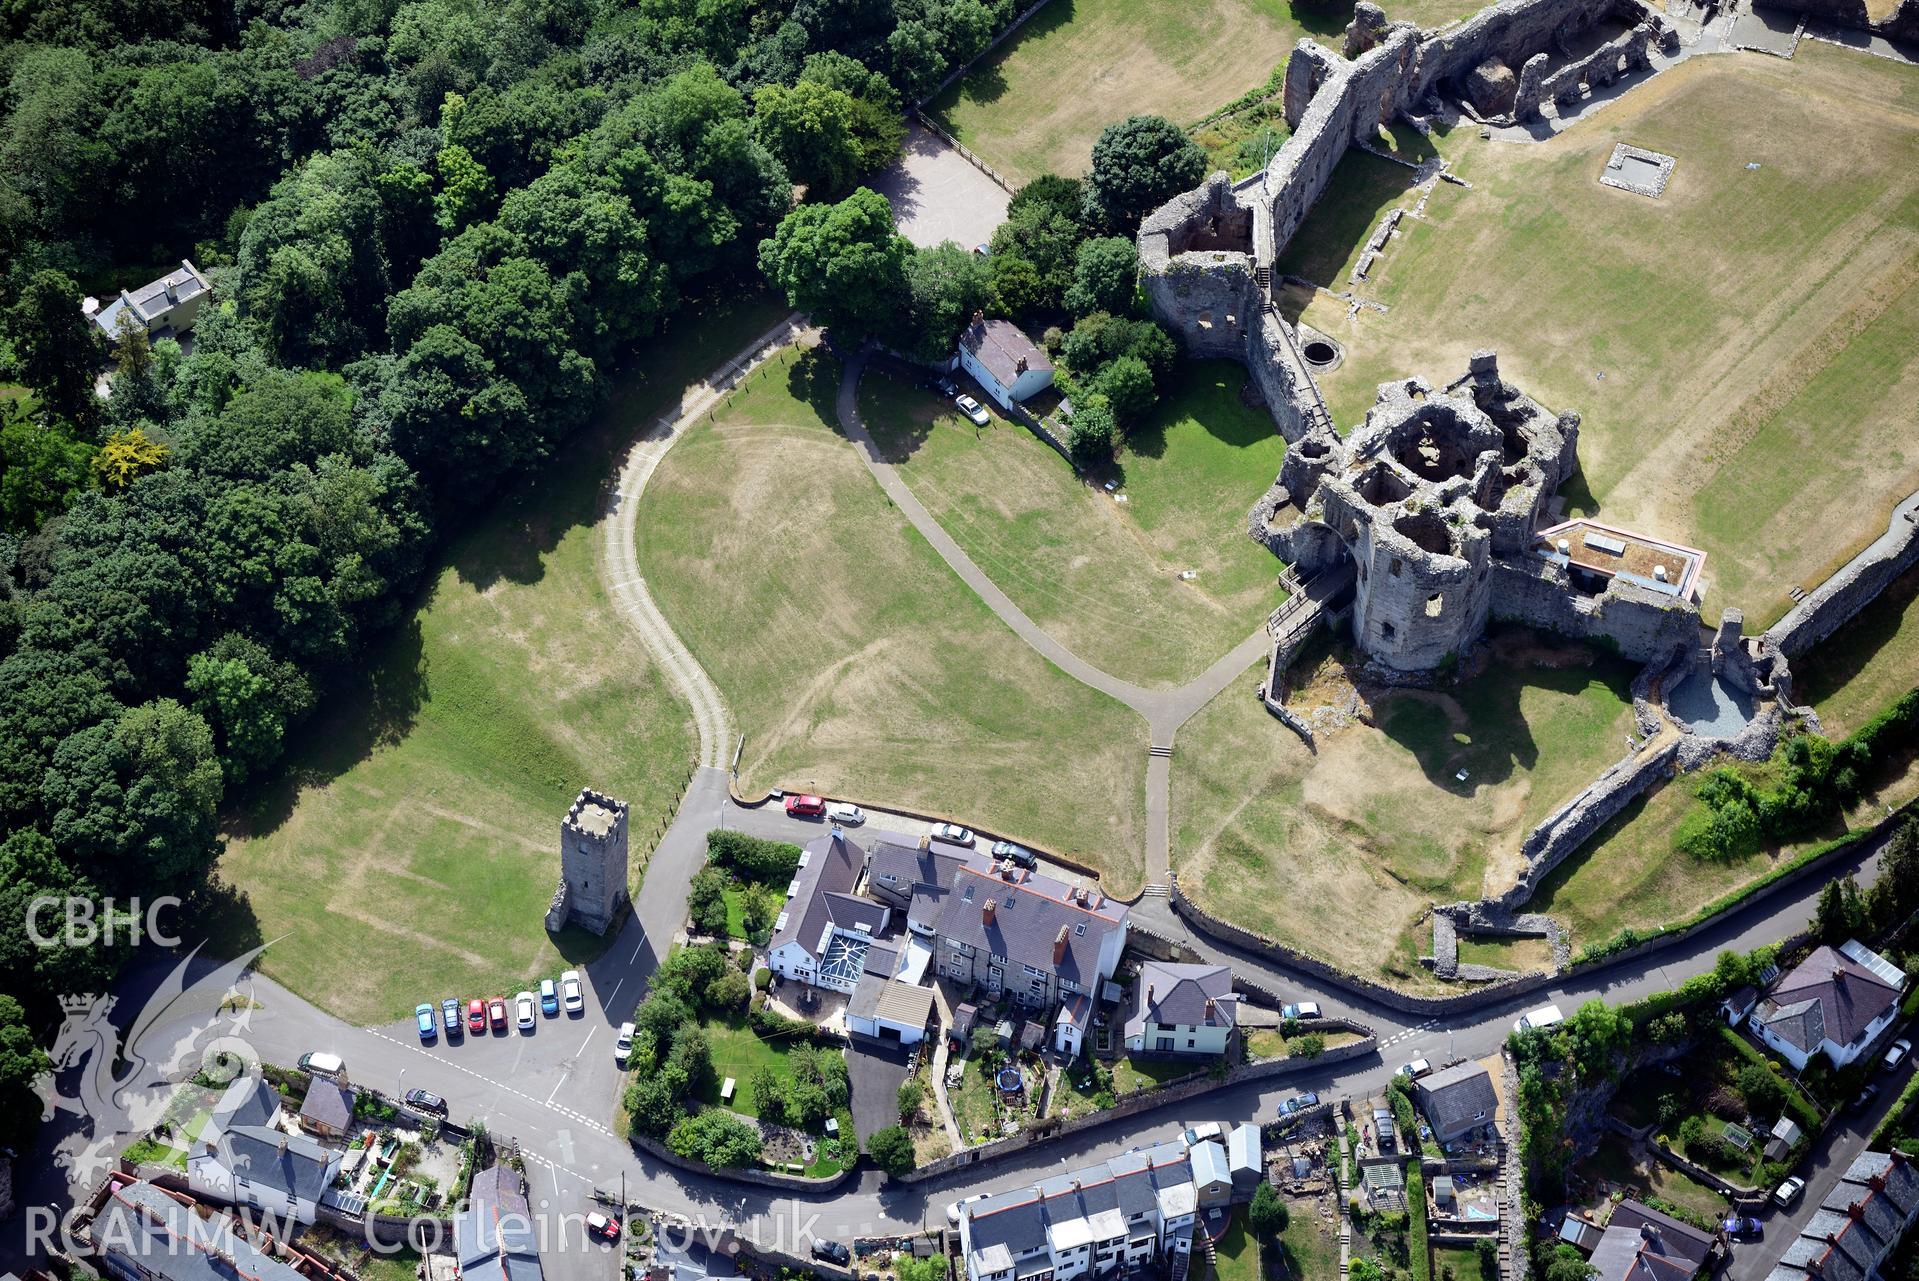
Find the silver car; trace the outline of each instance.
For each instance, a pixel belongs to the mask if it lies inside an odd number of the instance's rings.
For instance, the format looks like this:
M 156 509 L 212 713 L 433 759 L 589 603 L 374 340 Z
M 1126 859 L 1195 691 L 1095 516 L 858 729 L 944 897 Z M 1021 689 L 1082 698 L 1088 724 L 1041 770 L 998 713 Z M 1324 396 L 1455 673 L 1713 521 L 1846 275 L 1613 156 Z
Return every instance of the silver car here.
M 961 395 L 956 397 L 954 403 L 972 422 L 979 426 L 987 426 L 991 419 L 980 403 L 974 398 L 969 395 Z

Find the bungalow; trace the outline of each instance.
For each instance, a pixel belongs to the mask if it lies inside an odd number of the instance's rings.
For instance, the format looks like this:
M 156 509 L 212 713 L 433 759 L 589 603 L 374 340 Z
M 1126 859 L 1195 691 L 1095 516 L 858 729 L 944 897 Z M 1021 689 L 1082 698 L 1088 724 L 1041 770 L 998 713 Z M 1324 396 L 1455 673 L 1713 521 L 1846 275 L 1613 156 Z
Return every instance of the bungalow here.
M 866 953 L 891 917 L 886 904 L 853 894 L 867 863 L 865 850 L 836 827 L 804 847 L 800 867 L 788 888 L 786 905 L 776 917 L 767 955 L 770 968 L 783 978 L 852 995 L 866 971 Z
M 985 318 L 979 312 L 960 337 L 958 352 L 959 365 L 978 382 L 992 400 L 1008 410 L 1053 384 L 1053 368 L 1047 356 L 1015 325 L 1006 320 Z
M 1238 998 L 1233 991 L 1231 970 L 1222 965 L 1176 964 L 1149 960 L 1143 964 L 1133 990 L 1133 1005 L 1124 1025 L 1124 1041 L 1128 1051 L 1149 1055 L 1184 1055 L 1214 1057 L 1226 1055 L 1236 1030 Z
M 1843 1068 L 1855 1061 L 1896 1018 L 1904 982 L 1903 971 L 1854 939 L 1837 950 L 1823 945 L 1776 982 L 1752 1010 L 1748 1020 L 1755 1034 L 1797 1070 L 1804 1070 L 1814 1053 L 1824 1053 L 1834 1068 Z

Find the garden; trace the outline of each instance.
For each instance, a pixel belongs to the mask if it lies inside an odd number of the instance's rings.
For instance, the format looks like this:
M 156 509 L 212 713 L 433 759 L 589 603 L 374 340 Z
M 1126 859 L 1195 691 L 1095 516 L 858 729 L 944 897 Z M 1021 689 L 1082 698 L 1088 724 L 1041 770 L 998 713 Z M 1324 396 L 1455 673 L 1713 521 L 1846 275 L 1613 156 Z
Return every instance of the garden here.
M 688 917 L 692 933 L 711 939 L 733 939 L 758 948 L 766 946 L 773 923 L 784 904 L 783 892 L 798 870 L 803 851 L 791 843 L 764 839 L 728 829 L 716 829 L 708 833 L 708 862 L 690 881 L 688 897 Z

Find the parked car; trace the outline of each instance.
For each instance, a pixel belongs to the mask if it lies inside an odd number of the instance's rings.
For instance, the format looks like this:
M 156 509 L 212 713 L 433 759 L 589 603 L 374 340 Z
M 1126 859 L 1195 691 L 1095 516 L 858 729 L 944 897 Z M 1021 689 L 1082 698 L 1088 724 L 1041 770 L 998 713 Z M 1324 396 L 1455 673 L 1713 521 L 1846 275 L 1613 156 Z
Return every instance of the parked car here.
M 343 1077 L 346 1065 L 338 1055 L 325 1052 L 309 1052 L 299 1058 L 298 1065 L 301 1069 L 313 1074 L 329 1077 Z
M 406 1091 L 404 1097 L 405 1103 L 418 1110 L 441 1116 L 447 1115 L 448 1107 L 446 1100 L 440 1096 L 422 1088 L 414 1088 Z
M 1398 1070 L 1400 1074 L 1416 1080 L 1432 1072 L 1433 1068 L 1429 1060 L 1423 1058 L 1419 1058 L 1402 1065 Z
M 1781 1209 L 1788 1208 L 1798 1199 L 1805 1187 L 1805 1180 L 1798 1176 L 1791 1176 L 1781 1182 L 1772 1194 L 1772 1202 Z
M 1012 841 L 1002 840 L 995 842 L 991 850 L 994 859 L 1009 859 L 1019 866 L 1031 869 L 1037 865 L 1037 854 L 1030 849 Z
M 963 1208 L 970 1202 L 984 1198 L 989 1193 L 978 1193 L 949 1204 L 946 1210 L 946 1216 L 950 1225 L 957 1228 L 961 1219 Z
M 537 1020 L 536 999 L 533 992 L 523 990 L 515 998 L 517 1025 L 523 1032 L 533 1030 Z
M 1290 1116 L 1303 1110 L 1317 1105 L 1319 1100 L 1317 1094 L 1313 1092 L 1306 1092 L 1285 1100 L 1278 1106 L 1281 1116 Z
M 489 1013 L 492 1029 L 496 1032 L 504 1032 L 508 1025 L 508 1019 L 506 1002 L 504 996 L 497 996 L 489 1002 Z
M 974 833 L 969 829 L 959 825 L 945 822 L 937 822 L 932 825 L 930 832 L 931 838 L 969 847 L 974 844 Z
M 460 1002 L 455 998 L 445 998 L 441 1003 L 442 1022 L 448 1039 L 460 1039 L 464 1033 L 464 1024 L 462 1020 Z
M 538 996 L 541 1012 L 549 1017 L 556 1016 L 560 1009 L 560 1004 L 557 984 L 551 978 L 543 978 L 539 983 Z
M 1902 1038 L 1894 1042 L 1887 1050 L 1882 1059 L 1883 1070 L 1892 1071 L 1900 1067 L 1911 1053 L 1912 1045 L 1910 1040 Z
M 942 394 L 950 398 L 959 395 L 958 387 L 951 378 L 942 375 L 935 379 L 935 385 Z
M 570 970 L 563 972 L 560 981 L 560 990 L 563 1007 L 570 1014 L 582 1012 L 584 1008 L 583 988 L 581 976 L 577 970 Z
M 615 1047 L 616 1062 L 624 1068 L 632 1051 L 636 1028 L 634 1022 L 625 1022 L 620 1027 L 616 1036 Z
M 1763 1228 L 1759 1220 L 1750 1216 L 1731 1214 L 1723 1221 L 1722 1228 L 1729 1237 L 1759 1237 L 1763 1235 Z
M 791 817 L 819 817 L 825 814 L 825 803 L 822 797 L 813 795 L 796 794 L 785 797 L 784 808 L 787 815 Z
M 842 1267 L 849 1266 L 851 1259 L 850 1250 L 843 1243 L 815 1238 L 812 1247 L 813 1257 L 834 1263 Z
M 1291 1004 L 1287 1004 L 1282 1007 L 1282 1017 L 1286 1019 L 1305 1020 L 1322 1018 L 1322 1012 L 1320 1006 L 1315 1002 L 1307 1001 Z
M 864 824 L 867 816 L 859 806 L 849 803 L 840 802 L 827 806 L 826 815 L 831 822 L 844 826 L 858 826 Z
M 1877 1099 L 1879 1092 L 1878 1085 L 1868 1082 L 1852 1101 L 1851 1110 L 1855 1112 L 1864 1112 L 1870 1109 Z
M 990 256 L 990 245 L 986 243 L 981 243 L 974 246 L 972 252 L 976 255 L 983 257 Z
M 619 1221 L 603 1213 L 597 1211 L 588 1213 L 585 1220 L 585 1227 L 588 1234 L 605 1242 L 617 1242 L 621 1233 L 621 1225 Z
M 472 998 L 469 1002 L 467 1009 L 468 1029 L 475 1034 L 486 1031 L 487 1019 L 485 1004 L 482 998 Z
M 990 421 L 989 415 L 977 400 L 969 395 L 959 395 L 954 400 L 954 405 L 970 420 L 978 426 L 987 426 Z
M 1563 1021 L 1564 1016 L 1557 1006 L 1549 1004 L 1521 1016 L 1515 1023 L 1515 1031 L 1520 1033 L 1553 1026 Z
M 417 1005 L 415 1010 L 416 1022 L 419 1037 L 422 1042 L 430 1042 L 437 1039 L 438 1031 L 434 1008 L 430 1003 L 423 1002 Z

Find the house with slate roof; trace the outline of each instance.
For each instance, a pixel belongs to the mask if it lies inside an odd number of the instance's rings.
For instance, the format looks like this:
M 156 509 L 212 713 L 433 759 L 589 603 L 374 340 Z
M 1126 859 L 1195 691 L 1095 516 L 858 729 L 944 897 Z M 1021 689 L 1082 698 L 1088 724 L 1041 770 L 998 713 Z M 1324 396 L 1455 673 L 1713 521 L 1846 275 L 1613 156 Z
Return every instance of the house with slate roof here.
M 891 908 L 877 900 L 854 894 L 866 867 L 866 850 L 837 827 L 804 846 L 800 866 L 786 892 L 786 903 L 775 920 L 768 951 L 769 967 L 783 978 L 852 995 L 866 971 L 866 953 L 890 920 Z
M 960 338 L 958 350 L 959 365 L 976 380 L 989 397 L 1007 411 L 1053 384 L 1054 370 L 1044 350 L 1035 345 L 1018 326 L 1004 319 L 988 319 L 978 312 Z
M 183 259 L 178 269 L 133 291 L 124 290 L 103 305 L 89 297 L 83 306 L 89 317 L 110 341 L 117 341 L 123 320 L 129 321 L 153 339 L 176 338 L 193 329 L 199 313 L 211 293 L 210 283 L 190 261 Z
M 1005 861 L 998 863 L 976 856 L 961 866 L 932 926 L 936 941 L 935 964 L 939 974 L 960 983 L 978 985 L 994 998 L 1007 994 L 1020 1004 L 1049 1011 L 1067 997 L 1098 994 L 1100 985 L 1115 972 L 1127 937 L 1128 906 L 1105 899 L 1099 888 L 1073 886 Z
M 352 1128 L 356 1094 L 351 1086 L 316 1073 L 312 1077 L 299 1114 L 299 1123 L 301 1127 L 319 1136 L 335 1138 L 342 1137 Z
M 532 1216 L 521 1175 L 506 1165 L 497 1164 L 474 1175 L 466 1209 L 456 1214 L 453 1220 L 453 1243 L 462 1281 L 544 1281 Z
M 229 1216 L 210 1212 L 147 1182 L 132 1182 L 110 1186 L 86 1233 L 96 1251 L 94 1260 L 105 1274 L 120 1281 L 313 1281 L 308 1274 L 257 1247 L 237 1230 Z
M 1416 1081 L 1418 1100 L 1437 1141 L 1441 1143 L 1451 1142 L 1483 1126 L 1495 1123 L 1498 1100 L 1489 1073 L 1479 1063 L 1467 1062 L 1427 1075 Z
M 1716 1238 L 1632 1199 L 1620 1201 L 1590 1258 L 1595 1281 L 1689 1281 L 1699 1273 L 1713 1253 Z
M 1047 1179 L 1035 1185 L 966 1202 L 959 1209 L 960 1254 L 968 1281 L 1068 1281 L 1084 1275 L 1107 1276 L 1157 1266 L 1169 1277 L 1184 1275 L 1198 1212 L 1198 1194 L 1186 1144 L 1174 1141 L 1122 1153 L 1103 1163 Z
M 1765 1281 L 1877 1281 L 1902 1236 L 1919 1220 L 1919 1168 L 1903 1153 L 1866 1151 L 1857 1156 L 1835 1184 L 1796 1239 L 1788 1247 Z
M 1140 1054 L 1215 1057 L 1226 1055 L 1237 1030 L 1238 996 L 1233 992 L 1231 971 L 1223 965 L 1178 964 L 1149 960 L 1143 963 L 1131 994 L 1131 1004 L 1122 1033 L 1127 1050 Z
M 1803 1070 L 1814 1054 L 1824 1054 L 1836 1069 L 1852 1064 L 1896 1018 L 1905 978 L 1902 971 L 1854 939 L 1836 950 L 1822 945 L 1772 985 L 1748 1016 L 1752 1031 L 1797 1070 Z
M 246 1206 L 283 1221 L 292 1220 L 308 1226 L 315 1222 L 319 1205 L 338 1173 L 343 1153 L 323 1147 L 312 1138 L 261 1125 L 236 1125 L 210 1134 L 211 1126 L 205 1127 L 190 1149 L 187 1163 L 189 1188 L 196 1197 L 225 1204 Z

